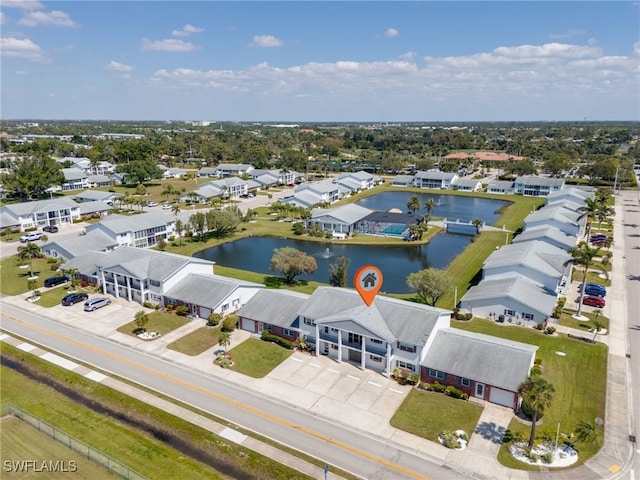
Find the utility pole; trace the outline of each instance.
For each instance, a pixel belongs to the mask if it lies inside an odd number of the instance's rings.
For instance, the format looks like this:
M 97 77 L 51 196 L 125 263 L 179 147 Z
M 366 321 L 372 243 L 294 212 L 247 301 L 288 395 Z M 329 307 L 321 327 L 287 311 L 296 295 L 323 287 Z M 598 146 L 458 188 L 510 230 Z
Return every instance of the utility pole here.
M 613 191 L 614 195 L 616 194 L 617 185 L 618 179 L 618 173 L 620 168 L 620 164 L 616 166 L 616 171 L 615 175 Z

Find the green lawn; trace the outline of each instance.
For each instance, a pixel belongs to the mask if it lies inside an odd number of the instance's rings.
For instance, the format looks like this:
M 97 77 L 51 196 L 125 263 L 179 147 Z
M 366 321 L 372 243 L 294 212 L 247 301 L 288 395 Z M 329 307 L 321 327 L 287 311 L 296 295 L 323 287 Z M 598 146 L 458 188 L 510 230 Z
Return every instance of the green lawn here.
M 261 378 L 265 376 L 292 354 L 293 350 L 286 349 L 276 344 L 253 338 L 250 338 L 228 351 L 234 363 L 231 369 L 248 376 L 255 378 Z
M 174 350 L 187 355 L 194 356 L 198 355 L 211 348 L 218 345 L 218 339 L 221 329 L 221 325 L 214 327 L 202 327 L 190 333 L 167 345 L 167 348 Z
M 148 314 L 149 321 L 145 326 L 146 332 L 157 332 L 164 335 L 190 322 L 186 318 L 175 314 L 157 311 Z M 133 331 L 137 328 L 133 320 L 132 321 L 118 328 L 117 331 L 134 336 Z
M 29 291 L 28 284 L 28 278 L 30 274 L 29 262 L 21 263 L 15 255 L 0 260 L 0 292 L 7 295 L 18 295 Z M 48 262 L 46 258 L 35 258 L 32 262 L 34 276 L 37 276 L 35 287 L 42 290 L 44 279 L 57 275 L 55 270 L 52 270 L 52 264 Z
M 551 405 L 545 413 L 542 424 L 537 429 L 537 434 L 547 434 L 554 438 L 558 422 L 562 422 L 561 433 L 571 433 L 581 421 L 594 422 L 596 418 L 604 419 L 606 394 L 607 348 L 602 342 L 595 345 L 567 338 L 565 334 L 549 336 L 530 328 L 500 325 L 487 320 L 475 319 L 469 322 L 452 322 L 453 327 L 509 339 L 539 346 L 537 354 L 542 360 L 543 377 L 555 387 L 556 391 Z M 577 444 L 580 453 L 580 464 L 594 455 L 602 445 L 602 434 L 598 441 L 591 444 Z M 514 432 L 520 432 L 527 438 L 531 428 L 514 419 L 508 428 Z M 563 352 L 564 356 L 559 355 L 555 352 Z
M 41 295 L 39 300 L 36 303 L 41 306 L 48 308 L 56 306 L 61 304 L 62 298 L 71 292 L 70 288 L 69 283 L 50 289 L 41 289 L 40 291 Z M 83 292 L 83 289 L 78 289 L 79 292 Z
M 483 409 L 480 405 L 475 404 L 462 400 L 453 398 L 444 394 L 414 388 L 409 393 L 390 421 L 391 425 L 396 428 L 433 441 L 438 441 L 438 435 L 445 431 L 464 430 L 471 437 L 476 427 Z
M 559 320 L 559 324 L 587 332 L 593 327 L 593 321 L 596 317 L 596 314 L 589 312 L 581 312 L 582 316 L 588 317 L 591 321 L 578 320 L 572 317 L 577 311 L 564 308 Z M 598 322 L 602 324 L 604 329 L 609 329 L 609 318 L 601 314 L 597 315 Z

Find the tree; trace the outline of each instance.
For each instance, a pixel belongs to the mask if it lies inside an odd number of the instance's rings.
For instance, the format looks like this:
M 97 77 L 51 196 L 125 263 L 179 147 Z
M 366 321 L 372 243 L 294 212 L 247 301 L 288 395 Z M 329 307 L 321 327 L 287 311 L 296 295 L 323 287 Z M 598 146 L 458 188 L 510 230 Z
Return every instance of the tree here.
M 66 180 L 60 165 L 54 160 L 45 154 L 17 160 L 11 164 L 9 173 L 0 174 L 0 182 L 7 191 L 10 192 L 24 200 L 31 200 L 43 195 L 48 188 L 55 186 L 64 184 Z
M 204 242 L 206 238 L 205 235 L 206 223 L 207 225 L 206 219 L 206 215 L 202 212 L 197 212 L 189 217 L 189 224 L 192 228 L 193 232 L 195 232 L 199 237 L 200 241 Z
M 483 221 L 481 219 L 477 218 L 474 218 L 471 223 L 476 227 L 476 233 L 479 233 L 480 231 L 481 226 L 483 225 Z
M 135 326 L 143 331 L 145 330 L 145 326 L 146 326 L 149 320 L 148 314 L 144 310 L 140 310 L 135 314 L 134 318 L 134 322 Z
M 178 204 L 174 204 L 171 209 L 172 212 L 176 217 L 180 211 L 180 206 Z
M 522 398 L 523 402 L 525 402 L 532 408 L 531 431 L 528 446 L 532 448 L 535 437 L 535 432 L 538 413 L 544 412 L 544 409 L 549 406 L 552 400 L 555 389 L 553 385 L 549 383 L 540 376 L 529 376 L 526 381 L 521 384 L 518 391 Z
M 179 241 L 179 245 L 182 246 L 182 235 L 184 231 L 184 225 L 182 221 L 178 219 L 175 223 L 175 229 L 178 236 Z
M 17 250 L 18 257 L 22 260 L 29 259 L 30 277 L 32 278 L 34 277 L 33 270 L 33 264 L 32 262 L 34 258 L 39 258 L 42 256 L 41 249 L 38 245 L 32 242 L 30 242 L 23 246 L 19 246 Z
M 586 217 L 587 224 L 586 235 L 588 237 L 591 231 L 591 224 L 593 220 L 597 217 L 599 209 L 599 204 L 596 200 L 589 198 L 585 198 L 585 205 L 578 208 L 577 211 L 581 213 L 577 220 L 580 220 Z
M 594 336 L 593 339 L 595 341 L 597 334 L 603 329 L 604 325 L 600 322 L 598 320 L 594 320 L 593 325 Z
M 417 292 L 418 298 L 424 303 L 434 306 L 439 299 L 446 293 L 451 291 L 455 285 L 453 278 L 445 271 L 435 268 L 428 268 L 410 274 L 406 280 L 408 286 Z
M 424 206 L 428 216 L 430 216 L 433 209 L 435 205 L 433 198 L 430 197 L 425 201 Z
M 231 336 L 229 332 L 221 331 L 218 337 L 218 345 L 219 345 L 225 349 L 225 353 L 227 351 L 227 347 L 229 346 L 231 342 L 230 338 Z
M 582 242 L 577 246 L 569 249 L 569 252 L 573 257 L 567 261 L 566 264 L 572 263 L 583 267 L 584 271 L 582 283 L 576 316 L 581 317 L 582 303 L 584 297 L 589 269 L 592 268 L 595 262 L 595 258 L 599 255 L 600 248 L 592 248 L 586 242 Z
M 597 437 L 597 431 L 593 423 L 584 420 L 579 422 L 579 423 L 575 430 L 576 440 L 585 443 L 591 443 L 595 441 Z
M 284 275 L 286 284 L 291 284 L 296 276 L 303 274 L 311 274 L 315 272 L 317 268 L 317 263 L 314 257 L 291 247 L 282 247 L 284 248 L 274 249 L 274 253 L 271 259 L 270 270 L 282 273 Z
M 69 276 L 72 288 L 76 289 L 75 288 L 77 284 L 77 280 L 76 276 L 79 271 L 77 268 L 70 268 L 65 270 L 64 271 L 65 275 Z
M 418 197 L 414 195 L 414 196 L 410 197 L 409 201 L 407 203 L 407 207 L 409 211 L 413 214 L 417 211 L 422 207 L 421 203 Z
M 338 287 L 346 287 L 347 283 L 347 273 L 349 264 L 349 260 L 345 256 L 337 257 L 336 262 L 330 265 L 330 276 L 329 281 L 330 285 Z
M 162 170 L 159 169 L 153 160 L 139 160 L 135 161 L 131 161 L 130 163 L 124 164 L 118 166 L 118 171 L 126 174 L 128 182 L 132 183 L 139 184 L 149 180 L 158 179 L 162 178 Z

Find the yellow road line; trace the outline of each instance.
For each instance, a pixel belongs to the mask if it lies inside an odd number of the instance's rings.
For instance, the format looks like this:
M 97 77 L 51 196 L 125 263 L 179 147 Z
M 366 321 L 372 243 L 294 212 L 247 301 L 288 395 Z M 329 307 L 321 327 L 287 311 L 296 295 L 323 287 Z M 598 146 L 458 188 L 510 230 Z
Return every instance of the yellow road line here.
M 335 440 L 329 437 L 275 416 L 202 388 L 162 372 L 95 347 L 90 346 L 46 329 L 15 318 L 1 312 L 2 316 L 15 322 L 49 336 L 54 337 L 81 348 L 130 366 L 184 387 L 198 392 L 277 423 L 304 433 L 348 451 L 418 479 L 429 480 L 428 478 L 417 473 L 351 446 Z

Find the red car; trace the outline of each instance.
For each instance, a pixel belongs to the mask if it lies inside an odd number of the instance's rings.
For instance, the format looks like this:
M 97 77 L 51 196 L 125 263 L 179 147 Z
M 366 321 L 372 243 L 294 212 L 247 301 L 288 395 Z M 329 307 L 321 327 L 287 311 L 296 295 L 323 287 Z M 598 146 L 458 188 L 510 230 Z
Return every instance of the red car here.
M 605 306 L 605 302 L 604 298 L 596 296 L 589 295 L 584 297 L 583 296 L 582 304 L 601 308 Z

